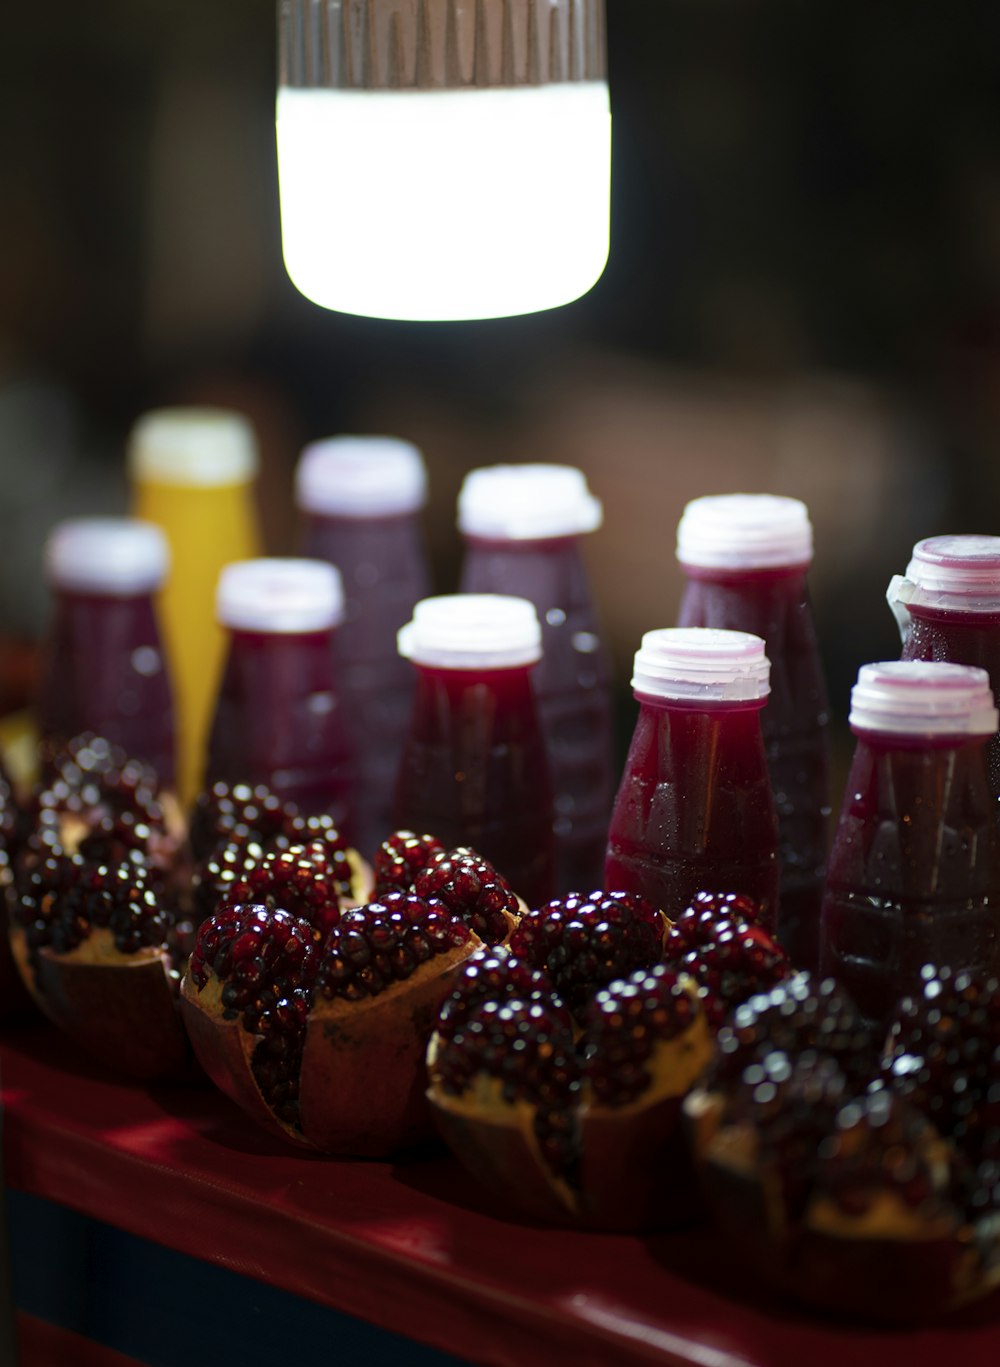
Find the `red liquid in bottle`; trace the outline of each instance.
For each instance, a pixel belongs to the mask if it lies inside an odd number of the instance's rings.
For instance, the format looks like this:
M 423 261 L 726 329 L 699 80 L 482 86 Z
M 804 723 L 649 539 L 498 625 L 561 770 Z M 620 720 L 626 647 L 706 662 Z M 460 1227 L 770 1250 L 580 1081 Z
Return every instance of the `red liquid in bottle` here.
M 551 768 L 555 803 L 556 881 L 559 893 L 599 888 L 613 791 L 613 725 L 609 660 L 604 650 L 576 537 L 537 541 L 501 542 L 468 538 L 461 585 L 464 592 L 513 594 L 534 603 L 542 626 L 543 656 L 534 673 L 534 685 Z
M 580 537 L 600 525 L 601 505 L 590 493 L 582 472 L 570 466 L 530 465 L 489 467 L 471 472 L 464 483 L 459 504 L 459 524 L 467 542 L 461 584 L 463 592 L 510 594 L 534 604 L 542 628 L 543 656 L 532 676 L 553 779 L 557 892 L 587 891 L 600 886 L 615 776 L 611 675 L 581 554 Z
M 231 634 L 208 747 L 206 782 L 263 783 L 306 814 L 328 813 L 348 839 L 352 839 L 353 768 L 350 738 L 337 688 L 331 618 L 339 616 L 339 587 L 335 570 L 316 561 L 258 560 L 228 566 L 220 579 L 219 617 Z M 282 630 L 282 623 L 302 630 Z
M 552 793 L 547 756 L 527 663 L 494 667 L 445 667 L 420 661 L 421 645 L 407 646 L 401 642 L 416 665 L 417 684 L 411 723 L 402 756 L 395 793 L 394 826 L 433 834 L 447 846 L 469 845 L 491 861 L 529 906 L 541 905 L 553 895 Z M 413 625 L 419 626 L 422 611 L 440 604 L 483 603 L 479 596 L 427 600 L 418 606 Z M 493 602 L 517 602 L 506 597 Z
M 305 555 L 335 563 L 341 571 L 345 596 L 345 616 L 334 638 L 344 711 L 349 718 L 357 770 L 356 819 L 359 847 L 369 857 L 391 831 L 393 787 L 413 705 L 414 679 L 410 665 L 399 657 L 396 646 L 397 631 L 409 620 L 416 602 L 428 594 L 429 578 L 419 527 L 414 515 L 362 519 L 308 516 L 303 546 Z
M 170 555 L 160 530 L 146 523 L 123 518 L 87 518 L 65 522 L 55 530 L 47 546 L 47 572 L 54 591 L 55 609 L 46 649 L 37 708 L 40 734 L 60 744 L 84 732 L 94 732 L 155 767 L 163 786 L 173 786 L 176 760 L 172 694 L 152 597 L 167 575 Z
M 923 966 L 996 970 L 1000 948 L 1000 845 L 985 764 L 985 732 L 997 729 L 986 675 L 980 674 L 979 694 L 968 711 L 979 734 L 930 734 L 945 725 L 941 693 L 926 706 L 922 735 L 875 729 L 880 716 L 859 714 L 858 695 L 869 678 L 907 679 L 910 687 L 941 688 L 926 671 L 944 670 L 944 688 L 969 690 L 968 671 L 942 666 L 896 664 L 865 667 L 854 695 L 851 724 L 858 740 L 831 854 L 822 918 L 821 967 L 840 981 L 869 1021 L 884 1026 L 898 998 L 919 989 Z
M 672 918 L 682 913 L 698 891 L 742 892 L 759 901 L 765 923 L 774 926 L 778 893 L 777 830 L 760 724 L 765 697 L 735 701 L 655 697 L 642 690 L 640 660 L 654 638 L 731 638 L 747 643 L 755 638 L 732 632 L 649 632 L 636 662 L 636 693 L 641 709 L 612 814 L 605 870 L 605 888 L 641 893 Z M 762 686 L 766 691 L 766 664 L 761 643 L 756 642 L 764 669 Z
M 947 662 L 986 669 L 995 696 L 1000 696 L 1000 538 L 962 535 L 930 538 L 917 543 L 905 578 L 895 578 L 890 585 L 888 597 L 899 622 L 902 638 L 902 659 Z M 1000 798 L 1000 737 L 991 736 L 987 745 L 987 765 L 993 797 Z
M 688 577 L 677 625 L 741 630 L 764 638 L 771 663 L 771 693 L 760 719 L 779 830 L 780 893 L 778 935 L 796 964 L 815 970 L 818 962 L 819 922 L 828 845 L 830 770 L 827 696 L 806 585 L 805 566 L 729 573 L 684 567 Z
M 176 773 L 172 696 L 151 594 L 118 597 L 62 591 L 56 594 L 55 615 L 48 642 L 37 707 L 40 734 L 61 744 L 84 732 L 92 732 L 123 748 L 128 754 L 152 764 L 165 787 L 172 787 Z
M 797 500 L 776 496 L 739 494 L 700 498 L 687 505 L 678 530 L 678 555 L 687 579 L 677 625 L 742 630 L 763 638 L 771 665 L 770 696 L 760 719 L 779 830 L 780 893 L 778 935 L 796 964 L 814 971 L 818 965 L 820 912 L 823 895 L 830 812 L 829 708 L 805 576 L 812 558 L 812 531 L 805 505 Z
M 413 671 L 397 652 L 397 633 L 411 617 L 415 604 L 429 593 L 429 575 L 418 516 L 426 501 L 426 475 L 421 452 L 408 441 L 386 436 L 340 436 L 313 443 L 304 450 L 296 471 L 296 501 L 304 516 L 303 554 L 332 563 L 340 570 L 344 595 L 344 616 L 335 636 L 338 680 L 351 735 L 357 782 L 353 801 L 354 823 L 359 847 L 369 858 L 391 831 L 393 789 L 411 713 L 414 690 Z

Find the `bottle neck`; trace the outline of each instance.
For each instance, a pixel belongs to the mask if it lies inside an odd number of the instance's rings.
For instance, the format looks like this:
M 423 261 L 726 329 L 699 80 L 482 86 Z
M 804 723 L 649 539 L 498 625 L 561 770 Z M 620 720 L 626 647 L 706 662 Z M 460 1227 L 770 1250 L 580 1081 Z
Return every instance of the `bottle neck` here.
M 863 746 L 878 756 L 890 756 L 895 752 L 910 756 L 921 751 L 940 752 L 968 749 L 972 753 L 983 749 L 993 737 L 989 735 L 971 736 L 964 734 L 956 735 L 906 734 L 878 731 L 852 726 L 851 730 L 857 739 L 859 747 Z
M 710 568 L 681 562 L 681 569 L 687 579 L 706 584 L 713 584 L 732 589 L 746 587 L 764 591 L 768 589 L 789 592 L 796 588 L 804 589 L 810 564 L 806 563 L 774 567 L 738 569 L 728 568 Z
M 767 704 L 768 698 L 733 701 L 713 701 L 709 702 L 699 699 L 678 699 L 658 697 L 636 691 L 634 695 L 641 708 L 654 712 L 666 712 L 687 715 L 701 714 L 724 720 L 728 717 L 735 717 L 750 713 L 759 713 Z

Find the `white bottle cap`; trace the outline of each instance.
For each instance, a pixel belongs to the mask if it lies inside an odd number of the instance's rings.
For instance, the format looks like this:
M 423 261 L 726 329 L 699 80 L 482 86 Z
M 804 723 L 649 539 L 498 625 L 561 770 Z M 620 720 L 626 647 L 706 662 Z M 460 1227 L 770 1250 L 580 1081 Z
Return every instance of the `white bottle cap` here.
M 995 734 L 998 728 L 998 715 L 987 672 L 980 668 L 941 662 L 917 661 L 895 661 L 862 666 L 852 694 L 849 723 L 855 729 L 906 735 L 946 736 L 951 735 L 985 736 Z
M 765 494 L 733 494 L 701 497 L 687 504 L 678 526 L 677 557 L 682 564 L 700 568 L 746 570 L 809 565 L 813 556 L 813 533 L 806 505 L 797 499 Z
M 459 594 L 426 599 L 416 604 L 412 621 L 400 630 L 397 637 L 399 653 L 417 664 L 446 669 L 498 669 L 535 664 L 542 656 L 541 630 L 535 608 L 528 600 L 501 595 Z
M 895 576 L 888 587 L 887 598 L 894 612 L 898 603 L 905 609 L 913 605 L 956 611 L 1000 612 L 1000 537 L 981 535 L 945 535 L 922 540 L 915 545 L 905 577 Z
M 704 628 L 674 628 L 651 631 L 643 636 L 641 648 L 636 654 L 632 684 L 635 693 L 655 698 L 689 701 L 726 702 L 759 700 L 769 696 L 770 665 L 762 638 L 743 632 Z
M 584 473 L 575 467 L 550 464 L 500 465 L 473 470 L 466 476 L 459 496 L 458 523 L 460 531 L 468 536 L 502 540 L 542 539 L 589 533 L 601 526 L 603 515 L 602 503 L 590 492 Z
M 267 633 L 300 633 L 324 631 L 337 626 L 343 618 L 343 592 L 340 572 L 329 563 L 308 559 L 262 558 L 228 564 L 221 572 L 216 593 L 216 610 L 219 623 L 231 629 Z
M 184 486 L 224 486 L 248 482 L 256 475 L 258 467 L 257 443 L 252 426 L 246 417 L 234 411 L 209 407 L 176 407 L 151 411 L 137 421 L 130 436 L 128 450 L 129 471 L 133 480 Z
M 152 592 L 163 584 L 171 567 L 168 543 L 159 527 L 143 521 L 125 518 L 95 518 L 70 519 L 58 525 L 49 537 L 46 548 L 46 567 L 49 581 L 56 588 L 121 596 L 139 595 Z
M 427 479 L 422 453 L 415 445 L 402 439 L 386 436 L 338 436 L 310 444 L 302 452 L 296 471 L 296 501 L 299 508 L 311 513 L 360 518 L 398 515 L 414 512 L 426 505 Z

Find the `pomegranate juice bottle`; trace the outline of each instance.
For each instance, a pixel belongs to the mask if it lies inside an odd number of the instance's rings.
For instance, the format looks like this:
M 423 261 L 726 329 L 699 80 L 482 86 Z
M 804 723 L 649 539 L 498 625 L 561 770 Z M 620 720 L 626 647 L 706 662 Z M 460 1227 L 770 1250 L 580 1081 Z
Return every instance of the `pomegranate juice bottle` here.
M 337 685 L 332 637 L 343 612 L 339 576 L 333 567 L 317 560 L 261 559 L 234 563 L 222 570 L 217 591 L 217 614 L 230 639 L 209 742 L 206 782 L 263 783 L 307 815 L 328 813 L 348 839 L 353 837 L 351 803 L 353 787 L 352 754 Z
M 399 633 L 399 651 L 414 664 L 417 678 L 412 717 L 395 789 L 395 826 L 433 834 L 447 846 L 469 845 L 491 861 L 530 906 L 540 906 L 553 895 L 552 793 L 547 755 L 530 675 L 541 654 L 541 633 L 535 610 L 526 600 L 496 595 L 457 595 L 426 600 L 417 605 L 412 622 Z
M 924 966 L 996 971 L 1000 946 L 1000 847 L 986 765 L 986 742 L 997 733 L 998 716 L 986 672 L 979 669 L 934 662 L 894 662 L 863 666 L 852 694 L 850 724 L 858 740 L 831 854 L 821 929 L 821 969 L 839 979 L 870 1023 L 884 1024 L 899 998 L 920 988 Z
M 85 518 L 64 522 L 55 529 L 46 547 L 47 575 L 56 601 L 44 659 L 37 709 L 41 737 L 60 743 L 89 730 L 154 766 L 164 787 L 174 785 L 176 757 L 172 695 L 153 599 L 167 577 L 169 562 L 167 543 L 157 526 L 124 518 Z
M 303 554 L 338 566 L 344 589 L 344 618 L 334 638 L 344 707 L 350 723 L 358 781 L 354 805 L 356 833 L 360 849 L 369 857 L 390 832 L 393 787 L 412 707 L 414 684 L 413 670 L 398 654 L 395 637 L 410 618 L 415 604 L 429 593 L 429 574 L 418 517 L 426 501 L 426 474 L 419 450 L 407 442 L 387 437 L 341 437 L 315 443 L 304 450 L 296 474 L 296 501 L 304 517 Z
M 600 886 L 609 815 L 614 788 L 613 719 L 609 661 L 602 641 L 580 550 L 580 538 L 600 526 L 602 510 L 579 470 L 564 465 L 496 466 L 474 471 L 465 479 L 459 502 L 459 525 L 466 543 L 461 586 L 464 592 L 511 594 L 534 603 L 541 625 L 544 652 L 533 677 L 552 772 L 557 892 L 584 891 Z
M 699 891 L 745 893 L 759 902 L 765 924 L 774 927 L 778 890 L 777 829 L 759 717 L 767 700 L 769 667 L 762 640 L 745 632 L 692 628 L 647 632 L 635 657 L 633 687 L 640 711 L 611 818 L 605 869 L 605 888 L 640 893 L 673 918 L 682 913 Z
M 1000 696 L 1000 537 L 973 535 L 945 535 L 917 542 L 905 577 L 893 577 L 886 596 L 901 629 L 903 660 L 945 661 L 983 668 L 988 672 L 995 697 Z M 993 795 L 1000 798 L 1000 738 L 993 736 L 987 747 L 987 761 Z
M 687 578 L 678 620 L 679 626 L 743 630 L 764 639 L 770 665 L 770 698 L 760 718 L 779 831 L 780 896 L 778 915 L 778 935 L 796 965 L 815 971 L 818 961 L 819 921 L 824 885 L 830 811 L 829 707 L 806 581 L 813 550 L 811 526 L 805 504 L 791 498 L 742 494 L 697 499 L 687 505 L 678 528 L 678 557 Z

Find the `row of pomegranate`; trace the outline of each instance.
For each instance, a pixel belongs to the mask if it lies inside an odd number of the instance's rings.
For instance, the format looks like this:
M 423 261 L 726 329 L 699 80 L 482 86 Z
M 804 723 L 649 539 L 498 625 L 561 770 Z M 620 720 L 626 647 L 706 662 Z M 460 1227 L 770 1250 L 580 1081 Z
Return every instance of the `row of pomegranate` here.
M 1000 990 L 994 979 L 927 968 L 922 990 L 898 1003 L 886 1038 L 870 1030 L 838 987 L 797 972 L 746 895 L 701 894 L 673 921 L 635 894 L 594 891 L 529 908 L 496 869 L 471 849 L 446 849 L 430 834 L 395 832 L 367 865 L 325 817 L 304 817 L 265 789 L 218 785 L 200 797 L 188 824 L 149 768 L 92 736 L 42 756 L 40 783 L 25 801 L 0 777 L 0 856 L 12 960 L 0 965 L 5 1007 L 15 1005 L 18 980 L 48 1017 L 109 1067 L 141 1080 L 189 1077 L 196 1065 L 263 1127 L 287 1141 L 338 1155 L 385 1157 L 439 1132 L 478 1181 L 527 1218 L 621 1232 L 673 1228 L 697 1218 L 704 1199 L 727 1234 L 726 1244 L 798 1298 L 825 1309 L 896 1321 L 936 1314 L 989 1292 L 1000 1279 Z

